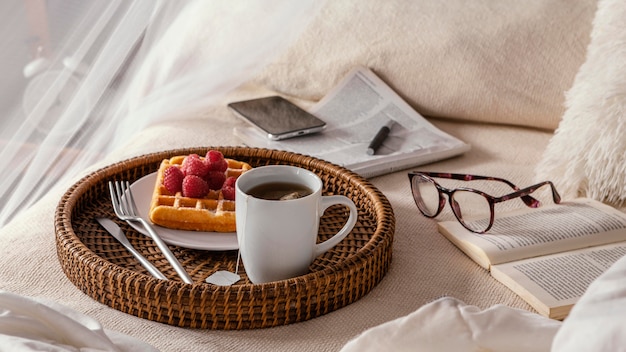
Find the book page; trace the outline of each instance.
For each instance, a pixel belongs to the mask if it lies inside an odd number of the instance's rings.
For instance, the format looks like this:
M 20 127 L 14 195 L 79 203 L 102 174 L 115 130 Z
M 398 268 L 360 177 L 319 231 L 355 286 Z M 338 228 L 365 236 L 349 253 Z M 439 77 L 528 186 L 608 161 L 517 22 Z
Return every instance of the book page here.
M 439 223 L 440 231 L 460 248 L 474 251 L 474 256 L 484 254 L 490 264 L 496 264 L 576 249 L 621 241 L 626 241 L 626 214 L 599 202 L 589 199 L 577 199 L 577 200 L 536 208 L 522 208 L 515 211 L 503 214 L 496 214 L 496 218 L 493 228 L 486 234 L 476 234 L 467 230 L 455 220 Z
M 592 282 L 608 269 L 614 263 L 626 254 L 626 243 L 617 243 L 578 250 L 492 266 L 491 272 L 493 277 L 500 281 L 530 303 L 536 309 L 544 314 L 549 308 L 568 307 L 575 303 L 583 294 Z M 548 316 L 562 318 L 570 309 L 562 309 L 559 315 L 557 311 Z
M 348 168 L 366 177 L 388 173 L 400 168 L 405 168 L 457 155 L 469 150 L 469 145 L 438 129 L 413 109 L 369 69 L 357 66 L 340 83 L 309 111 L 327 123 L 327 129 L 320 133 L 278 141 L 267 140 L 263 134 L 252 128 L 236 128 L 235 133 L 246 145 L 284 150 L 314 156 Z M 367 155 L 367 147 L 380 128 L 391 120 L 395 122 L 388 136 L 375 155 Z

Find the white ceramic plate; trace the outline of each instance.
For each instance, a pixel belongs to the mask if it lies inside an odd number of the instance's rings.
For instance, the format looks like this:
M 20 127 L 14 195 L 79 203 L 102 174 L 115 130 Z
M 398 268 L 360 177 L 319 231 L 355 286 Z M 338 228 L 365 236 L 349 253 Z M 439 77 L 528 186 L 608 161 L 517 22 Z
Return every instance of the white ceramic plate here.
M 167 228 L 156 225 L 153 225 L 154 229 L 166 243 L 182 247 L 195 249 L 221 251 L 222 250 L 234 250 L 238 249 L 236 233 L 204 232 L 177 230 Z M 149 221 L 149 212 L 153 189 L 157 173 L 153 173 L 143 177 L 132 184 L 130 187 L 137 206 L 137 210 L 140 216 Z M 148 233 L 140 223 L 128 222 L 132 227 L 143 234 L 148 235 Z

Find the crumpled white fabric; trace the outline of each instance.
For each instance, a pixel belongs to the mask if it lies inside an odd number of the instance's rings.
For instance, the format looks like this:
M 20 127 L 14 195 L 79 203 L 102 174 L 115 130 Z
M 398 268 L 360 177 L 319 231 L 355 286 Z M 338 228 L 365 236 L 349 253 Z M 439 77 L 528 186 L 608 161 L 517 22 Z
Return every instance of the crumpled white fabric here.
M 0 352 L 11 351 L 36 351 L 59 352 L 75 351 L 88 352 L 104 351 L 111 352 L 137 351 L 158 352 L 155 348 L 143 342 L 126 335 L 111 331 L 105 331 L 99 322 L 92 318 L 61 305 L 50 302 L 42 303 L 30 298 L 0 290 Z
M 626 255 L 614 264 L 591 284 L 563 322 L 549 319 L 534 313 L 501 305 L 496 305 L 484 310 L 466 304 L 455 298 L 444 297 L 423 306 L 413 313 L 370 329 L 355 338 L 344 346 L 341 352 L 390 350 L 397 351 L 554 351 L 626 351 Z
M 510 352 L 521 351 L 549 351 L 554 337 L 562 323 L 530 312 L 501 305 L 495 305 L 485 310 L 466 304 L 456 298 L 444 297 L 421 307 L 411 314 L 369 329 L 349 342 L 343 347 L 342 352 L 362 351 L 506 351 Z

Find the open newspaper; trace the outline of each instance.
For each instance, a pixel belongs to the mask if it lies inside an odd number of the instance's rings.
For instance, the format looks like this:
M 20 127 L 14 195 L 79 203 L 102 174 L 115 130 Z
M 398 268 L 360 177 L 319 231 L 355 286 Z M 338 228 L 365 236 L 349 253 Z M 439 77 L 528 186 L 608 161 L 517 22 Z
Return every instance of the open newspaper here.
M 488 234 L 476 234 L 467 230 L 456 221 L 445 221 L 438 224 L 440 232 L 476 262 L 490 271 L 492 276 L 515 292 L 540 313 L 551 318 L 561 319 L 567 316 L 572 307 L 586 290 L 589 284 L 626 253 L 626 214 L 600 202 L 585 198 L 542 207 L 538 209 L 526 208 L 503 214 L 497 214 L 496 222 Z
M 459 155 L 469 150 L 470 146 L 462 141 L 438 129 L 418 113 L 370 70 L 363 67 L 356 67 L 330 92 L 318 103 L 308 111 L 328 124 L 325 132 L 279 141 L 270 141 L 261 133 L 252 127 L 236 128 L 234 132 L 246 145 L 283 150 L 314 156 L 345 167 L 365 177 L 371 177 Z M 391 120 L 395 121 L 389 135 L 375 155 L 367 155 L 367 149 L 369 144 L 381 127 Z

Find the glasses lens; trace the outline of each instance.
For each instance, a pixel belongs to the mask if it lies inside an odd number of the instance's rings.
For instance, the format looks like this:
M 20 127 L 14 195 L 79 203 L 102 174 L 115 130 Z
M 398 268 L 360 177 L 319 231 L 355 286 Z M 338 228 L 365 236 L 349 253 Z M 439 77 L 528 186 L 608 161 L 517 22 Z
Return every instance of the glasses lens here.
M 475 232 L 481 233 L 487 230 L 490 223 L 491 209 L 488 200 L 481 194 L 470 191 L 460 190 L 456 190 L 451 197 L 451 201 L 454 212 L 460 222 L 468 229 Z
M 434 217 L 438 213 L 439 205 L 439 191 L 435 185 L 434 181 L 421 175 L 417 175 L 412 178 L 412 190 L 414 199 L 417 206 L 423 214 L 430 217 Z

